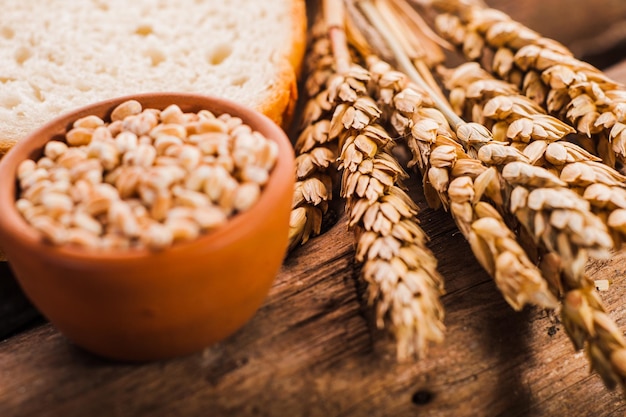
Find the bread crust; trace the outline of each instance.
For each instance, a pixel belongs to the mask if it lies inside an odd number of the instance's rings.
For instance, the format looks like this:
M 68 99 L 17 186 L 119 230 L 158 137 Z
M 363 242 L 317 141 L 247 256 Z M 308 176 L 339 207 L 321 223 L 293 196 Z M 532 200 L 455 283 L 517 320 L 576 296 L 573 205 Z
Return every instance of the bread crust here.
M 298 81 L 301 75 L 302 65 L 306 49 L 307 29 L 308 22 L 306 11 L 306 5 L 304 0 L 292 0 L 292 32 L 290 49 L 286 55 L 285 59 L 280 60 L 279 64 L 279 74 L 267 101 L 258 109 L 280 126 L 287 129 L 292 122 L 298 96 Z
M 295 107 L 298 96 L 297 85 L 297 78 L 295 70 L 290 61 L 286 59 L 282 59 L 278 62 L 279 68 L 279 73 L 266 101 L 257 109 L 267 116 L 284 129 L 288 127 L 292 120 Z
M 16 143 L 16 142 L 12 140 L 2 139 L 0 137 L 0 158 L 8 152 Z M 1 255 L 0 258 L 1 260 Z
M 291 52 L 289 55 L 289 60 L 295 71 L 298 78 L 299 78 L 306 49 L 307 35 L 307 28 L 308 22 L 307 17 L 306 2 L 303 0 L 293 0 L 292 17 L 293 15 L 292 26 L 292 45 Z

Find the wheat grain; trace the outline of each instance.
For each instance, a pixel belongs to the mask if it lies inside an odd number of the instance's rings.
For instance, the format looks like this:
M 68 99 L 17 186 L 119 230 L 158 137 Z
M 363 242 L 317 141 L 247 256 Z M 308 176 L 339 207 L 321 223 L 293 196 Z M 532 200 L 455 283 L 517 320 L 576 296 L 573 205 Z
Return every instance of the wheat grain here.
M 222 157 L 230 160 L 228 170 L 216 161 L 213 151 L 205 152 L 187 137 L 187 132 L 194 129 L 193 117 L 201 118 L 200 114 L 189 113 L 189 119 L 183 118 L 183 125 L 164 124 L 160 118 L 160 111 L 146 108 L 137 114 L 136 101 L 121 103 L 113 112 L 118 117 L 126 113 L 116 137 L 102 119 L 91 115 L 77 120 L 66 136 L 73 140 L 48 142 L 44 148 L 44 156 L 35 161 L 27 160 L 21 163 L 18 172 L 19 187 L 18 208 L 25 218 L 48 240 L 55 244 L 85 245 L 89 248 L 136 247 L 160 250 L 176 241 L 192 239 L 224 223 L 231 214 L 248 210 L 258 199 L 277 158 L 277 145 L 230 115 L 209 116 L 224 128 L 220 138 L 224 143 L 215 148 L 224 150 Z M 170 107 L 167 113 L 170 119 L 183 111 Z M 171 163 L 159 165 L 159 157 L 169 158 Z M 186 216 L 173 218 L 174 213 L 184 212 Z

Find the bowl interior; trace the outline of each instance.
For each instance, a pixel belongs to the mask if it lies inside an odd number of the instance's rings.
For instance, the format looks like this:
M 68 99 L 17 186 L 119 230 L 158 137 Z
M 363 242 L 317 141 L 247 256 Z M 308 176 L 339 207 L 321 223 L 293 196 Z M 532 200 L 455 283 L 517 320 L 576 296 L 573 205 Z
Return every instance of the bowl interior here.
M 234 214 L 225 224 L 206 234 L 192 241 L 177 243 L 167 250 L 184 251 L 193 245 L 227 244 L 238 239 L 237 232 L 243 224 L 258 221 L 256 213 L 269 211 L 277 198 L 277 192 L 292 180 L 294 155 L 292 146 L 284 131 L 267 117 L 243 105 L 221 98 L 190 93 L 169 93 L 150 93 L 114 98 L 76 109 L 58 117 L 34 131 L 12 148 L 0 161 L 0 176 L 5 182 L 0 189 L 0 239 L 0 247 L 11 244 L 15 239 L 32 246 L 43 246 L 55 256 L 60 256 L 76 259 L 113 259 L 143 257 L 151 253 L 148 249 L 137 249 L 113 251 L 98 251 L 62 245 L 55 246 L 42 242 L 37 232 L 28 224 L 15 207 L 17 187 L 16 175 L 19 164 L 25 159 L 38 159 L 43 152 L 43 148 L 48 141 L 63 138 L 75 120 L 88 115 L 96 115 L 107 121 L 113 109 L 122 102 L 132 99 L 139 101 L 146 108 L 163 109 L 172 104 L 176 104 L 185 112 L 196 112 L 205 109 L 217 115 L 224 113 L 239 117 L 252 128 L 278 144 L 279 154 L 276 162 L 257 202 L 246 212 Z

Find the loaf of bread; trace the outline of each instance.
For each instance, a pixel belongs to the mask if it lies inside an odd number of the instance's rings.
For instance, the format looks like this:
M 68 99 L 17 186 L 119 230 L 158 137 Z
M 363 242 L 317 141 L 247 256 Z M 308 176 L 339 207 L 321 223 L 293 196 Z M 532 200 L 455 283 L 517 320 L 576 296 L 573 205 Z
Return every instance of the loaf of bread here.
M 296 79 L 304 53 L 306 30 L 306 13 L 304 0 L 131 0 L 3 0 L 0 24 L 0 156 L 30 131 L 59 114 L 72 108 L 111 97 L 147 91 L 194 91 L 228 98 L 258 109 L 281 125 L 288 121 L 297 96 Z

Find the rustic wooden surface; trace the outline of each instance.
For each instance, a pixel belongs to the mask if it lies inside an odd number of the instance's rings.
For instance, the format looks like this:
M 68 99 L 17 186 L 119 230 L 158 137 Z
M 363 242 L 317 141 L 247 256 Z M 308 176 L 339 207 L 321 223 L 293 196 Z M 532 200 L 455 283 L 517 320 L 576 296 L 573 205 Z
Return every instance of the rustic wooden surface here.
M 418 362 L 396 363 L 392 340 L 372 326 L 370 311 L 361 296 L 363 287 L 358 278 L 359 267 L 353 262 L 353 242 L 338 204 L 339 219 L 326 233 L 288 255 L 265 304 L 248 324 L 227 340 L 196 354 L 171 360 L 140 364 L 113 362 L 92 355 L 76 347 L 42 319 L 22 295 L 5 264 L 0 267 L 0 417 L 51 416 L 325 416 L 536 417 L 568 416 L 619 417 L 626 415 L 626 403 L 619 392 L 608 392 L 597 375 L 591 375 L 584 355 L 574 351 L 557 318 L 533 307 L 515 313 L 504 301 L 492 281 L 476 262 L 468 246 L 446 213 L 426 208 L 417 180 L 409 184 L 421 208 L 422 226 L 431 237 L 430 246 L 439 260 L 439 269 L 445 279 L 447 293 L 443 298 L 446 311 L 447 338 L 444 343 L 431 349 L 427 358 Z M 592 263 L 588 268 L 593 278 L 612 280 L 610 290 L 601 295 L 620 328 L 626 330 L 626 310 L 622 301 L 626 296 L 626 252 L 605 261 Z
M 559 322 L 543 311 L 529 308 L 517 314 L 503 300 L 490 278 L 483 272 L 447 214 L 424 208 L 420 215 L 425 231 L 432 237 L 431 246 L 440 261 L 440 270 L 446 280 L 447 294 L 443 298 L 446 310 L 447 340 L 431 350 L 427 358 L 416 363 L 396 363 L 391 339 L 371 326 L 369 311 L 359 296 L 358 266 L 353 262 L 353 245 L 343 217 L 326 233 L 288 256 L 265 304 L 245 327 L 227 340 L 191 356 L 145 364 L 117 363 L 98 358 L 72 345 L 49 324 L 36 326 L 0 342 L 0 416 L 327 416 L 530 416 L 625 416 L 626 404 L 617 392 L 607 392 L 597 375 L 590 375 L 584 355 L 575 353 Z M 593 277 L 610 279 L 614 284 L 602 295 L 619 326 L 626 329 L 626 311 L 621 301 L 626 293 L 626 256 L 622 254 L 589 267 Z

